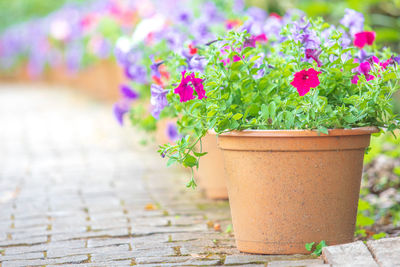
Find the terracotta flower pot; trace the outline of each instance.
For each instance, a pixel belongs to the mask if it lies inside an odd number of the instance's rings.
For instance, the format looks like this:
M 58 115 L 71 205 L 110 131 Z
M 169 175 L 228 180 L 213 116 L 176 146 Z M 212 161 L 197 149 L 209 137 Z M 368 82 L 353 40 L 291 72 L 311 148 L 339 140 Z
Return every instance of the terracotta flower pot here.
M 369 146 L 371 133 L 379 131 L 374 126 L 348 130 L 337 129 L 329 131 L 329 135 L 318 135 L 316 131 L 300 130 L 252 130 L 222 134 L 218 137 L 218 142 L 223 151 L 227 176 L 227 184 L 236 243 L 239 250 L 245 252 L 267 254 L 281 254 L 310 253 L 305 250 L 306 243 L 324 240 L 330 245 L 345 243 L 353 241 L 363 163 L 364 150 Z
M 226 182 L 224 166 L 223 157 L 222 151 L 218 148 L 217 143 L 217 138 L 215 133 L 210 132 L 202 138 L 202 150 L 209 153 L 202 157 L 201 156 L 199 168 L 196 174 L 198 181 L 199 188 L 204 191 L 207 198 L 212 199 L 228 199 L 228 194 L 226 186 Z

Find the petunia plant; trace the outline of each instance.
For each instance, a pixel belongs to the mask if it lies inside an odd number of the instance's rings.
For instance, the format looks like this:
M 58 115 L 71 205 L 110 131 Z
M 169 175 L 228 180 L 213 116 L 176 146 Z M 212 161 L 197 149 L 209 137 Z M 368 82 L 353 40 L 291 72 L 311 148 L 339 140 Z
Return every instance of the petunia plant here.
M 201 150 L 201 139 L 209 130 L 213 130 L 218 134 L 229 131 L 252 129 L 306 129 L 315 130 L 322 134 L 328 134 L 328 129 L 338 128 L 344 129 L 368 126 L 374 126 L 391 131 L 400 128 L 399 118 L 392 113 L 391 97 L 398 88 L 400 58 L 392 54 L 388 49 L 378 50 L 374 44 L 375 34 L 371 32 L 364 32 L 362 26 L 357 30 L 351 29 L 343 23 L 338 27 L 331 26 L 321 19 L 311 20 L 302 18 L 284 26 L 279 36 L 272 41 L 267 38 L 257 38 L 246 31 L 231 31 L 227 35 L 199 48 L 201 56 L 205 59 L 206 65 L 202 73 L 194 71 L 183 71 L 173 76 L 177 79 L 166 88 L 170 91 L 165 95 L 169 104 L 179 115 L 178 124 L 181 132 L 189 133 L 174 144 L 168 144 L 161 146 L 159 151 L 162 156 L 169 158 L 168 164 L 177 162 L 193 169 L 198 166 L 199 158 L 206 153 Z M 193 176 L 187 186 L 196 187 Z M 179 59 L 171 60 L 167 64 L 179 64 Z

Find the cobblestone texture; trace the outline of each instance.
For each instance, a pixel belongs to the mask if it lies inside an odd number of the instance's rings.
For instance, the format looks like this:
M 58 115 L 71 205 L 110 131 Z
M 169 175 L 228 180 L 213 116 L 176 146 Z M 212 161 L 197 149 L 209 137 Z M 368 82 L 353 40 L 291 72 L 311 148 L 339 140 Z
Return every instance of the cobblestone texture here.
M 0 85 L 0 267 L 13 266 L 173 266 L 207 266 L 220 265 L 263 266 L 269 263 L 273 266 L 290 266 L 290 261 L 307 266 L 323 265 L 323 260 L 305 261 L 314 258 L 309 256 L 259 256 L 240 253 L 235 247 L 233 234 L 223 232 L 231 222 L 228 203 L 223 201 L 208 201 L 197 191 L 185 189 L 185 184 L 188 173 L 181 169 L 165 168 L 165 162 L 156 154 L 154 145 L 142 146 L 139 142 L 145 137 L 129 127 L 120 128 L 112 118 L 110 105 L 94 102 L 73 91 L 37 86 Z M 209 223 L 220 223 L 222 231 L 217 233 Z

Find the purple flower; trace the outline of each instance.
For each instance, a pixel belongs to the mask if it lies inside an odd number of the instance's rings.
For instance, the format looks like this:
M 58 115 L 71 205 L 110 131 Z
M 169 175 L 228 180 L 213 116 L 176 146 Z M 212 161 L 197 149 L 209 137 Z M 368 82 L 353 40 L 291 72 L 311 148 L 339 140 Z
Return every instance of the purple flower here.
M 349 47 L 349 46 L 352 42 L 351 38 L 350 38 L 346 32 L 343 32 L 342 37 L 340 39 L 341 44 L 343 48 L 345 48 Z
M 356 12 L 355 10 L 349 9 L 346 8 L 344 17 L 340 20 L 340 23 L 344 26 L 348 28 L 351 35 L 354 35 L 355 33 L 363 31 L 364 18 L 362 13 Z
M 207 63 L 207 60 L 203 57 L 196 55 L 189 60 L 188 65 L 188 70 L 191 71 L 204 72 L 205 67 Z
M 318 36 L 316 35 L 315 31 L 309 29 L 310 23 L 311 22 L 309 22 L 304 25 L 300 24 L 304 21 L 296 21 L 292 24 L 294 25 L 291 29 L 292 36 L 293 40 L 302 42 L 301 43 L 305 49 L 315 49 L 319 48 L 320 44 L 320 40 Z
M 213 2 L 209 1 L 202 5 L 202 12 L 201 10 L 202 15 L 209 24 L 215 22 L 219 22 L 223 20 L 224 18 L 224 17 Z
M 233 10 L 236 12 L 242 12 L 245 6 L 244 0 L 234 0 L 233 5 Z
M 366 52 L 365 50 L 361 49 L 360 49 L 358 53 L 357 58 L 358 59 L 360 63 L 365 62 L 371 55 Z
M 277 40 L 280 35 L 281 30 L 283 25 L 282 22 L 283 21 L 278 19 L 275 17 L 271 16 L 269 17 L 268 17 L 263 27 L 263 32 L 265 32 L 268 37 L 274 36 Z
M 170 122 L 167 124 L 166 133 L 166 134 L 168 138 L 171 142 L 174 142 L 178 140 L 182 137 L 179 133 L 177 127 L 175 123 Z
M 253 75 L 254 79 L 259 79 L 264 76 L 265 72 L 265 69 L 263 68 L 260 68 L 264 61 L 265 55 L 264 53 L 261 53 L 259 54 L 260 58 L 259 58 L 255 61 L 254 62 L 254 68 L 259 68 L 261 69 L 259 69 L 255 75 Z
M 400 56 L 394 57 L 393 55 L 392 58 L 397 64 L 400 64 Z
M 151 54 L 150 58 L 152 62 L 151 66 L 150 67 L 151 71 L 151 75 L 152 77 L 154 76 L 158 78 L 162 77 L 161 76 L 161 73 L 159 71 L 159 67 L 162 63 L 163 65 L 163 61 L 159 62 L 155 62 L 153 54 L 152 56 Z
M 120 85 L 120 92 L 123 98 L 131 100 L 134 100 L 138 98 L 139 96 L 139 94 L 128 86 L 126 85 Z
M 126 99 L 122 99 L 113 105 L 113 112 L 115 117 L 121 126 L 123 125 L 123 118 L 125 114 L 129 112 L 131 105 L 131 101 L 130 101 Z
M 124 84 L 120 86 L 120 92 L 122 97 L 118 102 L 114 104 L 113 108 L 113 112 L 115 117 L 121 126 L 123 125 L 123 118 L 126 113 L 128 113 L 131 107 L 133 101 L 137 99 L 139 96 L 139 94 L 133 90 L 128 86 Z
M 249 17 L 253 20 L 261 22 L 264 22 L 266 20 L 267 16 L 267 12 L 263 9 L 256 7 L 250 7 L 246 12 Z
M 178 13 L 177 20 L 179 22 L 185 24 L 190 24 L 190 23 L 192 16 L 191 12 L 189 11 L 181 11 Z
M 152 107 L 152 111 L 151 111 L 154 118 L 159 119 L 159 116 L 162 110 L 167 106 L 168 106 L 168 102 L 166 96 L 168 92 L 168 91 L 163 89 L 160 85 L 152 84 L 151 87 L 151 96 L 150 100 Z
M 126 65 L 124 69 L 124 72 L 126 76 L 127 77 L 131 80 L 132 80 L 141 84 L 145 84 L 148 82 L 147 79 L 147 72 L 145 67 L 137 65 Z

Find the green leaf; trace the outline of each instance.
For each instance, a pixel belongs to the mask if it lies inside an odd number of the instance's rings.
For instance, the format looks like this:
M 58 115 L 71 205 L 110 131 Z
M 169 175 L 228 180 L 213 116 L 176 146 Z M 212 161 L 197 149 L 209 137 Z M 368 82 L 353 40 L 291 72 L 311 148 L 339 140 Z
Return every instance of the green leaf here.
M 186 167 L 193 167 L 197 165 L 197 160 L 194 156 L 190 155 L 187 155 L 184 161 L 183 160 L 183 165 Z
M 372 207 L 370 206 L 372 205 L 368 204 L 370 203 L 362 199 L 359 199 L 358 206 L 358 211 L 362 211 L 371 210 Z
M 305 247 L 307 251 L 312 251 L 313 245 L 314 247 L 315 242 L 310 242 L 312 243 L 307 243 L 306 242 Z
M 171 166 L 173 164 L 177 161 L 176 159 L 171 157 L 171 158 L 168 159 L 167 163 L 167 167 Z
M 211 117 L 215 115 L 217 111 L 218 110 L 213 109 L 209 110 L 209 112 L 207 113 L 207 117 Z
M 196 157 L 200 157 L 205 155 L 209 153 L 207 152 L 197 152 L 193 151 L 193 153 Z
M 236 113 L 232 118 L 232 119 L 237 120 L 241 119 L 243 116 L 244 115 L 240 113 Z
M 398 167 L 394 167 L 393 172 L 395 174 L 400 177 L 400 166 L 396 166 Z
M 375 223 L 374 219 L 370 218 L 371 217 L 366 217 L 366 216 L 360 213 L 357 216 L 357 221 L 356 225 L 360 227 L 370 226 L 374 224 Z
M 355 115 L 350 114 L 346 116 L 345 115 L 344 120 L 348 123 L 353 123 L 357 121 L 357 117 L 353 116 Z
M 397 78 L 396 75 L 396 73 L 392 72 L 390 72 L 384 75 L 384 81 L 386 82 L 390 80 L 393 80 Z
M 318 133 L 322 133 L 328 135 L 329 133 L 328 129 L 327 128 L 323 126 L 319 126 L 317 130 L 318 130 Z
M 323 239 L 316 247 L 315 251 L 311 254 L 315 255 L 320 256 L 322 252 L 322 248 L 327 246 L 325 241 Z
M 226 233 L 231 233 L 233 229 L 232 224 L 229 224 L 226 229 L 225 232 Z
M 384 232 L 380 232 L 382 233 L 375 234 L 371 237 L 375 240 L 377 240 L 385 237 L 388 235 Z

